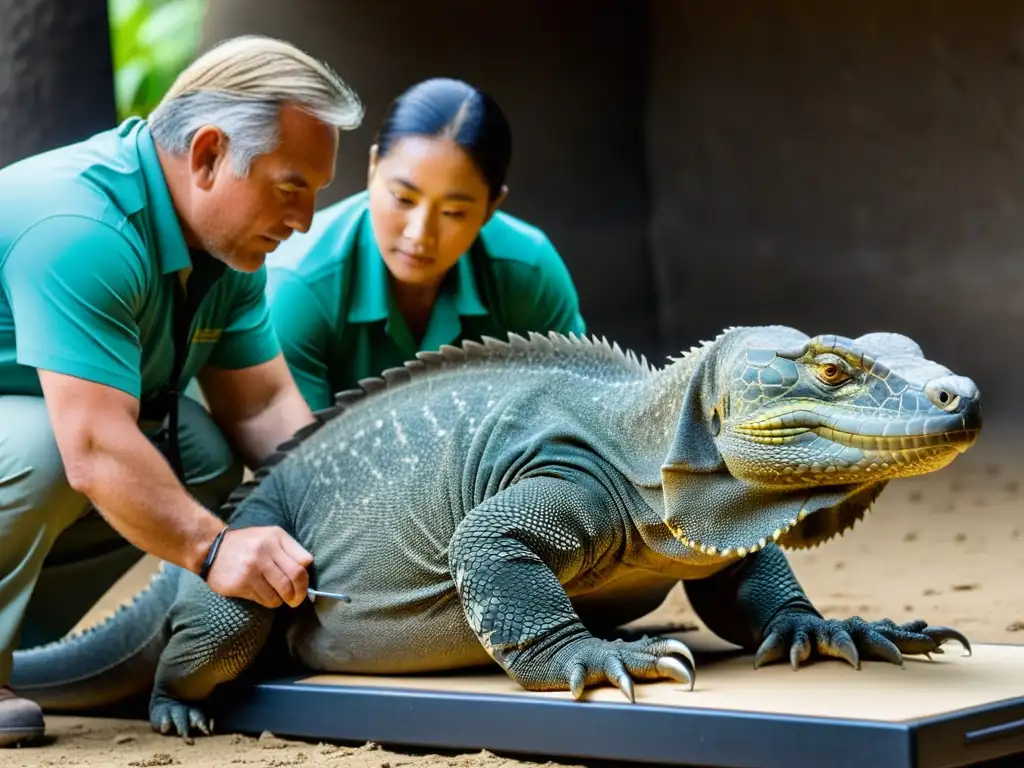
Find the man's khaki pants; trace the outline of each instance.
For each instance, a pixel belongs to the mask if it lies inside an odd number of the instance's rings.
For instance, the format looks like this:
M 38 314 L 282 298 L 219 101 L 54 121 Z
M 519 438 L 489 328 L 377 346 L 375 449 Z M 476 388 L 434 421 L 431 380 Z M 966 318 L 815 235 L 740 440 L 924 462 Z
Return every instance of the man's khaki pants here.
M 69 488 L 44 402 L 42 397 L 0 395 L 0 687 L 9 681 L 13 650 L 53 641 L 67 633 L 99 599 L 144 553 L 121 537 L 92 507 L 87 498 Z M 215 512 L 242 479 L 244 469 L 223 434 L 197 402 L 184 396 L 180 402 L 180 448 L 187 489 L 200 503 Z

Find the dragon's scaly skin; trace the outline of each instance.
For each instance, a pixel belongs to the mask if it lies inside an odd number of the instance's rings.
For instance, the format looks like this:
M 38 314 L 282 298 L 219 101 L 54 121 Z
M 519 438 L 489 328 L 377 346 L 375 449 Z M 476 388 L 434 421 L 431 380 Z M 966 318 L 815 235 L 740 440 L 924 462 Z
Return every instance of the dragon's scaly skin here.
M 779 547 L 813 546 L 852 527 L 891 479 L 939 470 L 974 443 L 981 425 L 979 397 L 973 383 L 924 358 L 914 341 L 892 334 L 808 337 L 792 328 L 773 326 L 729 330 L 659 371 L 605 343 L 550 335 L 447 347 L 338 397 L 338 406 L 291 442 L 232 499 L 234 527 L 280 524 L 314 555 L 314 586 L 351 595 L 352 603 L 308 602 L 288 616 L 287 644 L 294 657 L 317 671 L 392 674 L 447 670 L 495 662 L 527 689 L 571 689 L 578 697 L 586 686 L 610 680 L 632 698 L 633 680 L 669 677 L 693 683 L 693 658 L 679 640 L 655 638 L 626 643 L 602 639 L 605 632 L 651 612 L 680 580 L 697 612 L 714 633 L 755 653 L 756 666 L 788 655 L 795 667 L 814 650 L 858 664 L 861 656 L 900 662 L 901 653 L 927 653 L 960 633 L 917 623 L 824 620 L 809 603 Z M 85 708 L 102 703 L 102 680 L 124 658 L 142 668 L 169 635 L 158 662 L 150 719 L 162 732 L 208 730 L 199 704 L 218 684 L 235 677 L 254 662 L 271 632 L 274 613 L 254 604 L 219 597 L 195 576 L 166 566 L 154 589 L 97 631 L 15 656 L 14 685 L 46 706 Z M 160 601 L 170 618 L 139 626 L 131 617 Z

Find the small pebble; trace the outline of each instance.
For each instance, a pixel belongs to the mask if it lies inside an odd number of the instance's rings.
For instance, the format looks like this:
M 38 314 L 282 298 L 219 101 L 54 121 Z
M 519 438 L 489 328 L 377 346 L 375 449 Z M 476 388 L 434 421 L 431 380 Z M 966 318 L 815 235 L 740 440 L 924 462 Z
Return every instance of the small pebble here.
M 951 586 L 954 591 L 972 591 L 979 588 L 980 585 L 976 583 L 964 583 L 962 584 L 955 584 Z

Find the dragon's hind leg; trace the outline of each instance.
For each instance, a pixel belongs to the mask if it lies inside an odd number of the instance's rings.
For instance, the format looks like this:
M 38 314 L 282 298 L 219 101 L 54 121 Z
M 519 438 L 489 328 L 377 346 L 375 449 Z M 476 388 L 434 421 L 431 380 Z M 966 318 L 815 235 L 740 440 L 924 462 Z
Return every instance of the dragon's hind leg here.
M 198 705 L 210 695 L 216 686 L 234 679 L 253 663 L 265 644 L 273 626 L 274 612 L 251 601 L 223 597 L 215 593 L 194 574 L 186 573 L 183 577 L 178 599 L 171 611 L 172 636 L 160 659 L 150 704 L 150 722 L 154 729 L 163 734 L 174 732 L 187 737 L 195 730 L 207 735 L 212 732 L 212 724 Z
M 174 732 L 187 737 L 193 730 L 208 735 L 212 729 L 211 723 L 199 706 L 217 686 L 233 680 L 253 665 L 271 635 L 275 622 L 275 611 L 252 601 L 218 595 L 197 575 L 186 572 L 182 576 L 177 597 L 170 613 L 171 636 L 159 662 L 150 703 L 150 721 L 154 729 L 163 734 Z M 229 503 L 238 505 L 228 519 L 233 529 L 276 524 L 287 529 L 286 507 L 280 490 L 280 475 L 261 470 L 256 480 L 239 489 Z

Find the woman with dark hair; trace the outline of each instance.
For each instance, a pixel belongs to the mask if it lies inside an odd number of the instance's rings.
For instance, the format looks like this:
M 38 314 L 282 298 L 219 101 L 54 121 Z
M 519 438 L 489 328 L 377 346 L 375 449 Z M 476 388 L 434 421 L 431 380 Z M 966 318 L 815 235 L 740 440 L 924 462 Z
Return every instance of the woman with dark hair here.
M 495 100 L 462 81 L 440 78 L 423 81 L 404 92 L 389 106 L 369 155 L 368 189 L 316 212 L 308 233 L 294 233 L 268 260 L 268 288 L 272 320 L 294 378 L 312 409 L 330 406 L 335 393 L 414 357 L 416 352 L 487 335 L 505 339 L 507 332 L 585 332 L 576 290 L 563 261 L 545 233 L 497 209 L 505 197 L 512 142 L 509 124 Z

